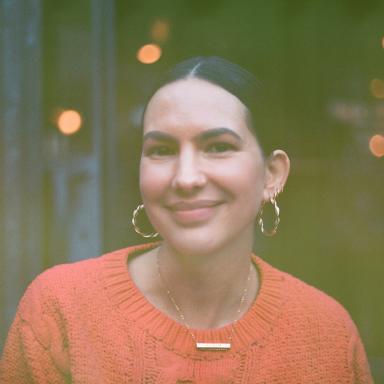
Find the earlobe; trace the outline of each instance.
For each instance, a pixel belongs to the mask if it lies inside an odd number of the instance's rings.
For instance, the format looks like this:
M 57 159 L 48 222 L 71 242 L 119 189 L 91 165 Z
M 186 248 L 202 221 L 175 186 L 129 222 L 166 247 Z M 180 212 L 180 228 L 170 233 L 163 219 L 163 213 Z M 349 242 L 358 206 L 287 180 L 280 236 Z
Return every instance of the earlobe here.
M 271 198 L 276 198 L 277 195 L 282 192 L 287 180 L 289 174 L 290 168 L 290 161 L 288 156 L 286 152 L 278 149 L 273 151 L 266 161 L 266 172 L 264 192 L 263 199 L 264 197 L 264 202 L 270 201 Z

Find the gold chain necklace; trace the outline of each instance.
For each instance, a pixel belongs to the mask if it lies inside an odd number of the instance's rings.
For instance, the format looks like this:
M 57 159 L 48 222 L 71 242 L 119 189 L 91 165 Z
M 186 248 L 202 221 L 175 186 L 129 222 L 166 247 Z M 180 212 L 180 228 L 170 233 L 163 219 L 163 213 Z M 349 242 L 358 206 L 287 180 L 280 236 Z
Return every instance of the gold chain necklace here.
M 250 268 L 247 280 L 242 294 L 237 312 L 237 317 L 231 325 L 231 332 L 228 338 L 227 342 L 216 343 L 212 343 L 198 342 L 190 327 L 186 321 L 185 317 L 181 310 L 179 306 L 176 302 L 161 273 L 159 258 L 159 253 L 158 251 L 156 256 L 157 262 L 158 275 L 162 285 L 165 290 L 168 297 L 177 312 L 180 319 L 184 325 L 187 329 L 192 338 L 195 343 L 197 350 L 210 351 L 218 351 L 229 350 L 231 347 L 231 343 L 235 332 L 235 328 L 236 324 L 239 319 L 242 307 L 245 301 L 246 296 L 248 291 L 249 283 L 251 276 L 252 267 L 252 263 L 250 264 Z

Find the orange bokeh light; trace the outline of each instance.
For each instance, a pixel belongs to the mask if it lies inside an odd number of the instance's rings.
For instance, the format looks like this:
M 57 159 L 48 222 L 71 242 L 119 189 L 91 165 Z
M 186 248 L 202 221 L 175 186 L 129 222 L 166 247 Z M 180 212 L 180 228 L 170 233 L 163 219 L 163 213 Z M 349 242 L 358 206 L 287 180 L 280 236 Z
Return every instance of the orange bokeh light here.
M 137 58 L 141 63 L 146 64 L 150 64 L 154 63 L 160 59 L 162 52 L 161 48 L 157 45 L 155 44 L 146 44 L 139 49 L 137 53 Z
M 81 129 L 82 119 L 80 113 L 75 110 L 63 110 L 59 115 L 57 119 L 57 124 L 60 131 L 62 133 L 65 135 L 71 135 L 79 131 L 80 127 Z
M 153 24 L 151 28 L 151 36 L 153 40 L 161 42 L 165 42 L 167 39 L 169 35 L 169 23 L 163 20 L 156 20 Z
M 380 98 L 380 99 L 384 98 L 384 83 L 382 80 L 378 79 L 373 79 L 370 84 L 370 88 L 372 95 L 376 98 Z
M 384 47 L 384 35 L 381 40 L 381 45 L 383 49 Z
M 384 136 L 379 134 L 376 134 L 370 138 L 369 145 L 370 150 L 374 156 L 379 157 L 380 157 L 384 156 Z

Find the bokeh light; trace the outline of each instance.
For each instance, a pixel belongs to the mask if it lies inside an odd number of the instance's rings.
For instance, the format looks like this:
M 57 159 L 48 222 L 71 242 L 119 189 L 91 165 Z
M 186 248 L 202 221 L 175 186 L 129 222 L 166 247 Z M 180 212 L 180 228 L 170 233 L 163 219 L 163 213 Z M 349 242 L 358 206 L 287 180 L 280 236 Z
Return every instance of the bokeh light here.
M 154 63 L 160 59 L 162 52 L 161 48 L 157 45 L 155 44 L 146 44 L 139 49 L 137 53 L 137 58 L 141 63 L 146 64 L 150 64 Z
M 377 157 L 381 157 L 384 156 L 384 136 L 379 134 L 376 134 L 370 138 L 369 145 L 370 150 L 373 155 Z
M 383 49 L 384 47 L 384 35 L 381 40 L 381 45 Z
M 373 79 L 370 84 L 370 88 L 372 95 L 376 98 L 383 99 L 384 97 L 384 82 L 380 79 Z
M 168 39 L 169 33 L 169 24 L 167 21 L 163 20 L 156 20 L 153 24 L 151 28 L 151 36 L 154 41 L 163 42 L 164 42 Z
M 82 120 L 81 116 L 79 112 L 75 110 L 63 110 L 59 115 L 57 119 L 57 122 L 58 128 L 62 134 L 67 135 L 71 135 L 79 131 L 80 127 L 81 129 Z

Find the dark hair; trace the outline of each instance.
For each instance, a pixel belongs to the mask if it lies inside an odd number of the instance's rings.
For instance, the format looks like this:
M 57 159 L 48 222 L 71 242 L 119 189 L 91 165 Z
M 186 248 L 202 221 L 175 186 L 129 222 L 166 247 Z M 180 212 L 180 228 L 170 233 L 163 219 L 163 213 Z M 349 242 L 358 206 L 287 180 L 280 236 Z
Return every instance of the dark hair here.
M 194 57 L 181 62 L 177 64 L 164 74 L 157 83 L 146 104 L 145 109 L 150 99 L 158 89 L 174 81 L 191 78 L 197 78 L 205 80 L 219 86 L 238 98 L 243 103 L 247 110 L 247 125 L 257 139 L 264 154 L 263 145 L 260 141 L 259 132 L 256 132 L 256 120 L 259 103 L 260 83 L 254 75 L 250 72 L 238 65 L 220 57 L 212 56 L 208 57 Z M 143 116 L 146 113 L 144 108 Z

